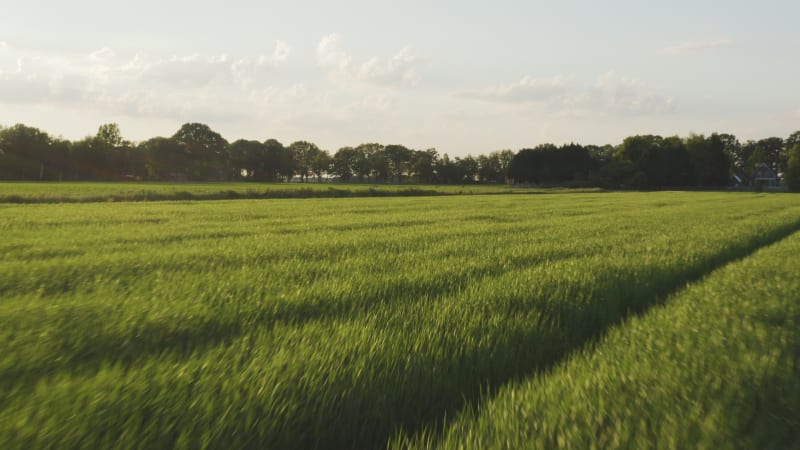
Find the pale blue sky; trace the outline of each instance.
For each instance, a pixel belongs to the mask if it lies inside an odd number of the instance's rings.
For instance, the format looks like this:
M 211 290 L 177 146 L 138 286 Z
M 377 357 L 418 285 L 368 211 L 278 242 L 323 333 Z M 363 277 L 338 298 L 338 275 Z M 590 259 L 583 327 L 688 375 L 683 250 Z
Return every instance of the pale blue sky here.
M 800 128 L 800 1 L 674 1 L 657 4 L 638 1 L 489 2 L 359 1 L 274 3 L 247 1 L 28 1 L 3 5 L 0 20 L 0 124 L 26 123 L 72 139 L 94 133 L 100 123 L 119 122 L 125 137 L 134 140 L 173 133 L 185 121 L 205 122 L 228 138 L 276 138 L 287 144 L 296 139 L 308 139 L 329 150 L 365 142 L 400 143 L 416 148 L 434 147 L 451 155 L 476 154 L 504 148 L 517 149 L 546 142 L 617 143 L 627 135 L 646 133 L 673 134 L 731 132 L 744 139 L 786 135 Z

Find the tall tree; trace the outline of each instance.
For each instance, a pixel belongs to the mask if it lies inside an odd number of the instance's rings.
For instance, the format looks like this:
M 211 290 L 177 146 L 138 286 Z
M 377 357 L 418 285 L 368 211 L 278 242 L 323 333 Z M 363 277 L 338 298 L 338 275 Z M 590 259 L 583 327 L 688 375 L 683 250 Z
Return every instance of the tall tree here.
M 434 168 L 436 173 L 436 178 L 438 183 L 447 184 L 453 184 L 461 182 L 462 178 L 459 167 L 455 160 L 451 160 L 448 154 L 446 153 L 435 162 Z
M 691 183 L 691 166 L 688 153 L 682 140 L 676 136 L 664 138 L 660 136 L 650 135 L 639 135 L 626 138 L 617 150 L 617 158 L 625 160 L 630 160 L 637 168 L 641 175 L 637 176 L 636 184 L 651 187 L 676 186 L 685 186 Z
M 140 143 L 138 146 L 143 155 L 146 162 L 148 178 L 160 180 L 169 180 L 180 179 L 187 176 L 194 162 L 186 144 L 173 137 L 155 137 Z
M 295 172 L 300 178 L 303 183 L 307 181 L 312 172 L 314 160 L 320 152 L 320 150 L 315 144 L 305 141 L 297 141 L 289 145 L 289 149 L 294 159 L 294 168 Z
M 83 179 L 96 180 L 118 180 L 123 179 L 127 176 L 131 177 L 140 172 L 139 162 L 141 162 L 138 153 L 134 151 L 132 144 L 123 139 L 119 126 L 115 123 L 109 123 L 100 126 L 96 134 L 74 143 L 73 156 L 79 162 L 78 171 Z
M 788 136 L 784 141 L 784 147 L 785 145 L 787 156 L 790 151 L 796 144 L 800 144 L 800 130 L 798 130 Z M 787 158 L 788 160 L 788 155 Z
M 500 161 L 497 152 L 493 152 L 488 155 L 479 155 L 477 159 L 479 165 L 478 178 L 482 183 L 497 183 L 503 176 L 503 175 L 500 165 Z
M 557 147 L 552 144 L 543 144 L 531 149 L 522 149 L 517 153 L 512 161 L 509 174 L 515 183 L 542 183 L 548 177 L 544 157 L 547 153 L 551 153 L 557 151 Z
M 402 176 L 407 171 L 412 159 L 413 152 L 404 146 L 400 145 L 388 145 L 384 148 L 384 152 L 390 164 L 390 169 L 392 177 L 399 185 L 402 181 Z
M 349 182 L 354 173 L 358 154 L 355 148 L 349 146 L 340 148 L 334 155 L 331 162 L 332 167 L 331 168 L 333 174 L 338 177 L 340 181 Z
M 315 174 L 317 178 L 317 182 L 322 182 L 322 177 L 323 173 L 327 173 L 331 170 L 332 159 L 329 153 L 324 150 L 320 150 L 314 157 L 311 162 L 311 171 Z
M 584 147 L 589 153 L 592 159 L 595 160 L 598 167 L 609 163 L 614 160 L 615 153 L 616 149 L 611 145 L 605 145 L 601 146 L 593 145 L 588 145 Z
M 693 134 L 686 138 L 685 143 L 692 167 L 692 180 L 694 185 L 701 186 L 725 186 L 729 184 L 730 172 L 730 161 L 725 151 L 725 145 L 719 134 L 713 134 L 708 137 Z
M 199 123 L 185 123 L 172 137 L 185 146 L 192 161 L 191 176 L 196 179 L 217 180 L 226 178 L 227 172 L 227 152 L 228 142 L 218 133 L 212 130 L 208 125 Z
M 717 134 L 723 145 L 724 152 L 728 158 L 730 166 L 731 172 L 735 173 L 743 171 L 745 158 L 742 158 L 741 151 L 742 146 L 738 139 L 734 135 L 726 133 Z
M 265 146 L 260 141 L 240 139 L 230 144 L 228 151 L 228 159 L 231 172 L 230 175 L 233 179 L 245 179 L 252 180 L 256 179 L 256 174 L 261 171 L 264 164 L 265 154 Z
M 373 178 L 376 182 L 388 182 L 392 173 L 391 163 L 385 151 L 385 146 L 378 144 L 370 144 L 367 148 L 367 157 L 368 165 L 371 171 Z
M 389 176 L 389 162 L 384 152 L 384 145 L 377 143 L 365 143 L 355 147 L 360 156 L 354 168 L 355 172 L 362 182 L 366 176 L 366 181 L 370 181 L 370 177 L 374 177 L 375 182 L 380 178 L 383 182 Z
M 45 169 L 52 140 L 48 134 L 36 128 L 21 124 L 17 124 L 0 130 L 0 174 L 4 179 L 19 180 L 40 180 L 44 178 Z
M 789 151 L 788 154 L 787 168 L 785 174 L 785 179 L 788 189 L 793 192 L 800 192 L 800 142 L 796 142 Z
M 468 155 L 462 158 L 456 158 L 456 165 L 458 168 L 460 180 L 461 183 L 474 183 L 477 179 L 479 168 L 478 160 L 470 155 Z
M 118 124 L 114 123 L 108 123 L 100 126 L 95 137 L 102 142 L 112 147 L 121 147 L 124 141 Z
M 48 154 L 46 166 L 46 172 L 45 179 L 57 181 L 62 181 L 70 179 L 71 175 L 71 166 L 70 143 L 67 139 L 57 138 L 52 140 Z
M 784 146 L 783 138 L 778 137 L 770 137 L 757 141 L 755 150 L 750 157 L 751 166 L 755 166 L 759 163 L 765 163 L 777 173 L 781 173 L 785 171 L 787 163 L 787 150 Z
M 554 184 L 559 184 L 577 180 L 587 180 L 590 173 L 596 169 L 596 161 L 592 158 L 587 149 L 578 144 L 569 144 L 558 147 L 552 144 L 545 144 L 532 149 L 524 149 L 519 152 L 512 161 L 510 175 L 516 182 Z
M 271 182 L 282 179 L 287 180 L 291 179 L 295 170 L 294 159 L 291 151 L 278 141 L 274 139 L 268 139 L 263 143 L 264 149 L 264 159 L 262 164 L 256 172 L 256 176 L 259 181 L 267 181 Z
M 416 183 L 422 183 L 429 184 L 435 182 L 435 171 L 434 166 L 439 157 L 438 153 L 434 147 L 423 151 L 421 150 L 414 151 L 411 162 L 410 171 L 416 179 Z

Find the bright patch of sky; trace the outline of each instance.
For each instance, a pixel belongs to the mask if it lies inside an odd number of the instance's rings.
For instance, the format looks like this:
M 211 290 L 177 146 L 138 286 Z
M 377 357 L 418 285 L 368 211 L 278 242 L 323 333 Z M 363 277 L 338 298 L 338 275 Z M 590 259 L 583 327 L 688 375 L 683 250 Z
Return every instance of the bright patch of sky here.
M 410 1 L 398 2 L 344 0 L 336 2 L 174 1 L 30 1 L 5 4 L 0 21 L 0 124 L 24 123 L 73 139 L 94 133 L 101 123 L 118 122 L 125 137 L 132 140 L 172 134 L 185 122 L 205 122 L 227 138 L 278 139 L 286 144 L 299 139 L 309 140 L 332 152 L 342 146 L 366 142 L 399 143 L 418 149 L 434 147 L 453 156 L 534 146 L 544 142 L 618 143 L 626 136 L 645 133 L 674 134 L 729 132 L 745 139 L 787 135 L 800 128 L 800 30 L 795 23 L 800 14 L 800 1 L 691 1 L 653 2 L 631 1 Z

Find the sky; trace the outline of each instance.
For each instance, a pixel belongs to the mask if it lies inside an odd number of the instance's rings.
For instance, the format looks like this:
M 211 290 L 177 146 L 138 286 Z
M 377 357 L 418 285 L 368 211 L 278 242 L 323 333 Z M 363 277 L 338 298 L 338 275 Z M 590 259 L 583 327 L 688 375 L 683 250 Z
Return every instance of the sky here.
M 624 137 L 637 134 L 686 135 L 693 133 L 729 132 L 744 140 L 787 135 L 800 129 L 800 1 L 787 1 L 535 1 L 356 1 L 226 1 L 142 0 L 134 2 L 75 0 L 69 2 L 28 0 L 3 4 L 0 19 L 0 126 L 24 123 L 73 140 L 94 134 L 101 123 L 118 123 L 125 138 L 135 141 L 174 134 L 184 122 L 204 122 L 231 141 L 238 139 L 308 140 L 333 153 L 342 146 L 373 142 L 400 144 L 417 149 L 435 148 L 452 156 L 475 155 L 501 149 L 516 150 L 545 143 L 619 144 Z

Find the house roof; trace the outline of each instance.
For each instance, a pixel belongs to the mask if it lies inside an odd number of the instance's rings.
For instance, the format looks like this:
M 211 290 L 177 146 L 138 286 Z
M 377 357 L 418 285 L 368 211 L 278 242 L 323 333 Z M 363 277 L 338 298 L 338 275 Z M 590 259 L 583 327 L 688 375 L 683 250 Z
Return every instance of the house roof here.
M 751 178 L 754 179 L 778 179 L 777 175 L 774 170 L 772 170 L 769 166 L 764 163 L 762 163 L 757 166 L 752 173 Z

